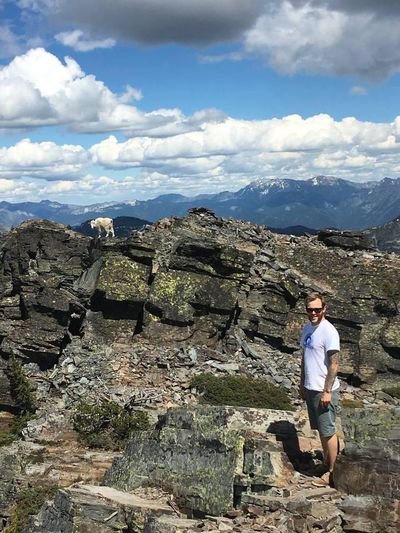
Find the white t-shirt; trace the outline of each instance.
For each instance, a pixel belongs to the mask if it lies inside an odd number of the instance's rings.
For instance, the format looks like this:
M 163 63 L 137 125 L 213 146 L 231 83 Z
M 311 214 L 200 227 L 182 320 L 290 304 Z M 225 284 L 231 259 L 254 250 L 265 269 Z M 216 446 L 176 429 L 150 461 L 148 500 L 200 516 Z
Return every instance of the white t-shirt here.
M 323 391 L 327 374 L 328 364 L 328 359 L 327 352 L 331 350 L 340 350 L 340 342 L 339 335 L 335 327 L 325 318 L 318 324 L 314 326 L 310 321 L 304 326 L 300 342 L 300 344 L 304 351 L 304 366 L 305 380 L 304 385 L 306 389 L 317 391 Z M 338 389 L 340 385 L 338 378 L 336 377 L 332 387 L 332 391 Z

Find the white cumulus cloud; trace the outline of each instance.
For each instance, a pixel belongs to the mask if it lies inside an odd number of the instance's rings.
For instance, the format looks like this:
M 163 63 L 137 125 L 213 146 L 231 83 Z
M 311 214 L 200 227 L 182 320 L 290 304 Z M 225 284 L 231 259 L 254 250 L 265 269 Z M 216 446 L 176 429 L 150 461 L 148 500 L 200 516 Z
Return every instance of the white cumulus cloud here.
M 144 112 L 128 102 L 142 98 L 141 91 L 129 85 L 121 96 L 115 94 L 101 81 L 96 79 L 93 75 L 86 75 L 76 61 L 68 57 L 62 62 L 54 55 L 41 48 L 37 48 L 15 58 L 7 65 L 0 67 L 0 128 L 29 128 L 50 125 L 64 125 L 73 131 L 85 133 L 95 133 L 113 131 L 123 131 L 128 135 L 144 135 L 165 136 L 201 128 L 203 123 L 209 120 L 224 120 L 223 114 L 215 110 L 208 110 L 186 117 L 179 109 L 160 109 L 149 112 Z
M 249 121 L 228 119 L 223 122 L 206 124 L 201 131 L 184 133 L 166 138 L 139 137 L 122 142 L 111 136 L 92 146 L 89 151 L 94 164 L 110 170 L 140 169 L 145 172 L 154 172 L 178 179 L 187 178 L 188 183 L 194 180 L 224 180 L 232 189 L 236 183 L 261 177 L 289 177 L 306 178 L 314 174 L 335 169 L 338 176 L 357 180 L 379 178 L 383 175 L 393 175 L 397 170 L 396 155 L 400 154 L 400 136 L 398 132 L 398 121 L 391 123 L 375 123 L 359 121 L 351 117 L 338 121 L 327 115 L 318 115 L 305 119 L 296 114 L 279 119 Z
M 19 38 L 6 23 L 0 26 L 0 57 L 9 57 L 18 54 L 22 49 L 21 43 Z
M 188 193 L 233 190 L 256 178 L 281 177 L 305 179 L 316 174 L 333 174 L 339 177 L 360 181 L 398 175 L 400 150 L 400 117 L 391 123 L 377 123 L 360 121 L 350 116 L 339 121 L 325 114 L 304 118 L 298 115 L 290 115 L 280 119 L 260 120 L 239 120 L 231 118 L 218 122 L 206 113 L 195 119 L 202 122 L 201 130 L 176 132 L 160 137 L 141 135 L 122 141 L 111 135 L 87 149 L 77 145 L 58 145 L 53 142 L 35 142 L 25 139 L 10 147 L 0 148 L 0 179 L 28 181 L 43 195 L 83 195 L 85 191 L 91 196 L 110 198 L 131 198 L 136 190 L 141 195 L 155 196 L 168 190 Z M 43 185 L 44 180 L 52 183 Z
M 0 148 L 0 177 L 17 179 L 22 177 L 39 178 L 49 180 L 58 180 L 62 177 L 68 177 L 69 180 L 76 179 L 81 175 L 82 171 L 89 163 L 89 157 L 87 153 L 81 146 L 73 145 L 58 145 L 53 142 L 32 143 L 30 139 L 23 139 L 13 146 Z
M 378 10 L 377 4 L 371 5 L 369 10 L 360 8 L 346 9 L 344 2 L 340 5 L 332 1 L 319 2 L 305 1 L 300 2 L 284 0 L 277 2 L 269 2 L 265 12 L 247 33 L 244 43 L 245 51 L 249 54 L 264 57 L 267 62 L 279 71 L 286 74 L 294 74 L 300 72 L 307 72 L 332 75 L 355 75 L 368 79 L 379 81 L 400 70 L 400 34 L 398 30 L 400 22 L 400 11 L 385 17 L 383 12 Z
M 64 45 L 72 48 L 76 51 L 85 52 L 100 48 L 110 48 L 114 47 L 116 43 L 115 39 L 108 38 L 104 39 L 90 39 L 86 36 L 82 30 L 72 30 L 74 31 L 62 32 L 55 35 L 56 40 Z

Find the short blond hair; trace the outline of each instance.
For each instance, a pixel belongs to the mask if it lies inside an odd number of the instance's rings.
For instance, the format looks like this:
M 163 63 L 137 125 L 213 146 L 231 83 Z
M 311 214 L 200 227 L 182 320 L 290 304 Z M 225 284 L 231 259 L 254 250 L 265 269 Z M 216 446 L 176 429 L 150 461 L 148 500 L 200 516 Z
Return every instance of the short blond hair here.
M 320 299 L 323 309 L 326 305 L 326 301 L 325 298 L 322 294 L 315 292 L 307 295 L 305 299 L 305 306 L 307 307 L 311 302 L 317 300 L 315 299 Z

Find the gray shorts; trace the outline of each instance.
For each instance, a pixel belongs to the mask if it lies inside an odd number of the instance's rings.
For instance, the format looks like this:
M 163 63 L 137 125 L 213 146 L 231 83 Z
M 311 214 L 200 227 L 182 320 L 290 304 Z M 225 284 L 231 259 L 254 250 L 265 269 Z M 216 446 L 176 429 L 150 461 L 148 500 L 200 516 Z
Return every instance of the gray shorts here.
M 339 399 L 340 397 L 338 389 L 331 392 L 331 403 L 326 407 L 322 407 L 320 401 L 323 393 L 320 391 L 316 391 L 305 389 L 305 395 L 311 429 L 314 429 L 318 430 L 319 434 L 324 437 L 330 437 L 336 433 L 336 417 L 338 410 Z

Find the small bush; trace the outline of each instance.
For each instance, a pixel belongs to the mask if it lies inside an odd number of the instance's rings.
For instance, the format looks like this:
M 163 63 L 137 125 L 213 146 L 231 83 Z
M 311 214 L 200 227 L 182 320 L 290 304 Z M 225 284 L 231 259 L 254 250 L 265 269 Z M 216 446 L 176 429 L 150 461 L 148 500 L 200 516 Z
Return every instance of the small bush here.
M 261 379 L 239 376 L 227 376 L 217 377 L 211 374 L 204 373 L 194 377 L 191 381 L 191 387 L 195 387 L 202 394 L 200 402 L 214 405 L 225 405 L 284 410 L 294 410 L 286 392 L 276 386 Z
M 400 386 L 393 386 L 391 387 L 383 388 L 383 392 L 395 398 L 400 399 Z
M 341 403 L 341 406 L 344 408 L 363 408 L 364 406 L 363 402 L 361 400 L 349 399 L 343 399 Z
M 16 503 L 12 507 L 9 520 L 9 524 L 4 528 L 4 533 L 21 533 L 28 526 L 29 516 L 37 514 L 46 500 L 53 498 L 59 487 L 51 485 L 51 486 L 36 488 L 26 488 L 17 495 Z
M 25 375 L 21 363 L 17 360 L 15 356 L 12 356 L 9 361 L 7 368 L 5 372 L 10 383 L 11 396 L 14 401 L 20 415 L 33 414 L 36 410 L 34 390 L 33 385 Z
M 21 363 L 17 360 L 15 356 L 12 356 L 9 361 L 5 372 L 10 384 L 10 390 L 11 396 L 15 403 L 18 413 L 12 420 L 8 428 L 0 432 L 0 446 L 8 445 L 21 436 L 22 431 L 26 426 L 28 421 L 32 419 L 36 410 L 34 390 L 34 386 L 25 375 Z
M 97 447 L 111 449 L 115 449 L 121 447 L 127 440 L 131 432 L 136 431 L 140 431 L 148 429 L 150 425 L 147 413 L 143 412 L 129 413 L 125 409 L 114 402 L 104 401 L 99 404 L 94 405 L 83 402 L 79 403 L 75 409 L 73 416 L 73 427 L 78 432 L 80 440 L 89 447 Z
M 0 446 L 5 446 L 10 444 L 17 439 L 22 436 L 22 431 L 27 425 L 28 421 L 33 418 L 33 414 L 28 414 L 21 416 L 17 416 L 12 419 L 8 427 L 2 431 L 0 431 Z

